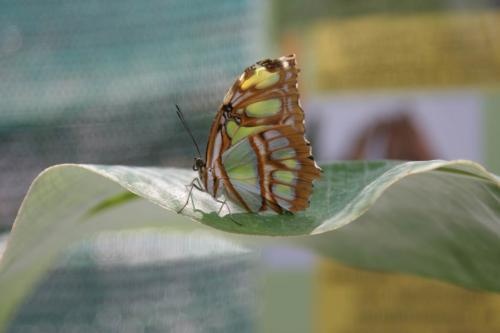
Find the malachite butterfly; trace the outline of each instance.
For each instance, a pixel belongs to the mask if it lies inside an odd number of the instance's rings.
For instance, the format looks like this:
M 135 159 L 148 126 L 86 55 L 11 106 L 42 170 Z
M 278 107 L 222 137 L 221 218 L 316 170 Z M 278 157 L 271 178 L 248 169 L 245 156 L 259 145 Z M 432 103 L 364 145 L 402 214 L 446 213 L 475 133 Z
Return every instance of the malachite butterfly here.
M 299 70 L 296 66 L 295 54 L 275 59 L 265 59 L 247 68 L 228 91 L 218 112 L 211 126 L 205 159 L 195 158 L 193 169 L 199 171 L 199 177 L 193 181 L 188 198 L 188 202 L 193 186 L 210 194 L 216 199 L 223 196 L 238 204 L 249 212 L 273 211 L 278 213 L 297 212 L 307 208 L 313 188 L 312 182 L 320 177 L 321 170 L 313 159 L 310 144 L 304 136 L 304 113 L 300 105 L 297 78 Z

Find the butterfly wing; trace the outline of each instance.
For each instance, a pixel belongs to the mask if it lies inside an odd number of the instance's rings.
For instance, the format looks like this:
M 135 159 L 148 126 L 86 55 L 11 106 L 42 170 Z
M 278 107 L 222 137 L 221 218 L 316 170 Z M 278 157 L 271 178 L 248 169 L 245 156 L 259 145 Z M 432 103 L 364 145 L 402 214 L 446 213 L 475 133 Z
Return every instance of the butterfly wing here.
M 278 125 L 248 136 L 237 143 L 224 153 L 222 157 L 222 162 L 224 169 L 224 187 L 228 196 L 252 212 L 264 211 L 271 209 L 277 212 L 289 211 L 296 212 L 309 207 L 309 198 L 312 192 L 312 181 L 320 176 L 320 170 L 312 158 L 310 149 L 301 133 L 291 126 L 287 125 Z
M 247 210 L 254 212 L 271 209 L 277 212 L 304 210 L 308 205 L 308 199 L 312 191 L 312 181 L 319 177 L 320 169 L 311 158 L 311 150 L 304 136 L 304 114 L 299 102 L 299 95 L 297 87 L 297 77 L 299 70 L 296 66 L 295 55 L 260 61 L 246 69 L 227 93 L 223 103 L 213 122 L 207 147 L 206 166 L 202 179 L 207 191 L 216 197 L 224 190 L 230 198 L 239 203 Z
M 299 94 L 297 86 L 297 79 L 299 70 L 296 66 L 295 55 L 274 59 L 268 59 L 260 61 L 246 69 L 233 85 L 226 95 L 221 109 L 227 113 L 227 118 L 234 120 L 239 126 L 248 127 L 267 125 L 286 124 L 304 132 L 304 115 L 299 103 Z
M 295 54 L 285 57 L 262 60 L 247 68 L 228 91 L 211 127 L 206 153 L 206 162 L 209 167 L 213 166 L 222 153 L 245 137 L 275 125 L 286 124 L 291 126 L 300 132 L 304 134 L 304 115 L 299 102 L 299 94 L 297 86 L 297 78 L 299 70 L 296 66 Z

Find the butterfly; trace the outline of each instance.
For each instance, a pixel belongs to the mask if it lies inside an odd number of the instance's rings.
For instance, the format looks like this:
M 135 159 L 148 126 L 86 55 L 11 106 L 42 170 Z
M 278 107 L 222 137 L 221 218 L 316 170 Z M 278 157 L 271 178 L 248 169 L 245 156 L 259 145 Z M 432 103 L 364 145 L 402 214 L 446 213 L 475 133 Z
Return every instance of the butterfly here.
M 273 211 L 277 213 L 296 212 L 307 209 L 313 188 L 312 182 L 320 177 L 321 170 L 312 157 L 311 147 L 304 135 L 304 113 L 300 105 L 297 78 L 299 71 L 296 65 L 295 54 L 274 59 L 267 59 L 259 61 L 246 69 L 227 92 L 211 126 L 204 160 L 178 106 L 176 112 L 192 138 L 200 157 L 195 158 L 193 168 L 200 175 L 192 181 L 188 196 L 188 200 L 179 212 L 183 210 L 189 201 L 193 187 L 207 192 L 224 205 L 227 202 L 217 199 L 223 196 L 236 203 L 249 212 Z

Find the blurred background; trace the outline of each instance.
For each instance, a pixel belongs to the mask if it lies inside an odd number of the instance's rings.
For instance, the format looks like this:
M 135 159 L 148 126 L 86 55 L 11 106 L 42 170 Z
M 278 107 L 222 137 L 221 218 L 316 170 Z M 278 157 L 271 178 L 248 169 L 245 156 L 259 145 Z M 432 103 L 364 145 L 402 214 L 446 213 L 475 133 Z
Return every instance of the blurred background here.
M 83 2 L 43 0 L 0 1 L 0 230 L 9 230 L 22 199 L 34 177 L 46 167 L 59 163 L 91 163 L 190 167 L 195 152 L 174 113 L 174 104 L 180 105 L 199 143 L 206 144 L 209 127 L 226 91 L 245 68 L 260 59 L 296 53 L 301 71 L 300 87 L 308 134 L 320 162 L 345 159 L 469 159 L 480 162 L 491 171 L 500 173 L 500 4 L 497 0 L 387 0 L 373 1 L 351 0 L 270 0 L 189 0 L 115 1 L 90 0 Z M 344 323 L 326 314 L 312 315 L 312 304 L 322 304 L 336 298 L 317 298 L 341 283 L 332 281 L 331 274 L 340 270 L 307 254 L 275 248 L 267 257 L 272 271 L 266 288 L 275 292 L 269 301 L 273 308 L 280 308 L 283 297 L 292 289 L 304 296 L 283 314 L 283 318 L 295 318 L 289 329 L 304 331 L 313 326 L 322 331 L 357 332 L 352 325 L 360 318 L 380 318 L 376 313 L 361 314 L 354 310 L 341 318 L 351 318 L 352 330 L 342 330 Z M 284 325 L 279 315 L 266 324 L 268 329 Z M 356 280 L 357 273 L 341 271 L 347 277 L 342 281 Z M 371 288 L 358 285 L 359 293 L 367 292 Z M 324 308 L 336 308 L 337 302 Z M 393 320 L 403 320 L 395 314 Z
M 500 159 L 496 145 L 500 143 L 499 81 L 500 77 L 500 3 L 494 0 L 322 1 L 275 0 L 271 1 L 229 0 L 199 1 L 156 0 L 147 2 L 90 0 L 82 3 L 53 0 L 46 2 L 24 1 L 1 1 L 0 28 L 0 225 L 6 228 L 11 225 L 22 198 L 34 177 L 47 166 L 67 162 L 135 165 L 190 166 L 194 152 L 173 111 L 175 102 L 181 106 L 200 143 L 206 144 L 209 127 L 226 91 L 245 68 L 262 58 L 296 53 L 302 70 L 300 86 L 307 122 L 308 136 L 314 142 L 315 156 L 322 162 L 341 159 L 472 159 L 499 173 Z

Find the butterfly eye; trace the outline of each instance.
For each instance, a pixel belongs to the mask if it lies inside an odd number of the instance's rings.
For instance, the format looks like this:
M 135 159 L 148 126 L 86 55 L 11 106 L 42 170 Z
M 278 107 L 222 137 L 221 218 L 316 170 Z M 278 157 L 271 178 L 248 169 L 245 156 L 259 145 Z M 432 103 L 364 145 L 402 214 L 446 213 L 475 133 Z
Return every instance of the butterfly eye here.
M 205 164 L 203 160 L 199 158 L 195 158 L 194 161 L 193 167 L 192 167 L 194 171 L 197 171 L 202 169 L 205 165 Z

